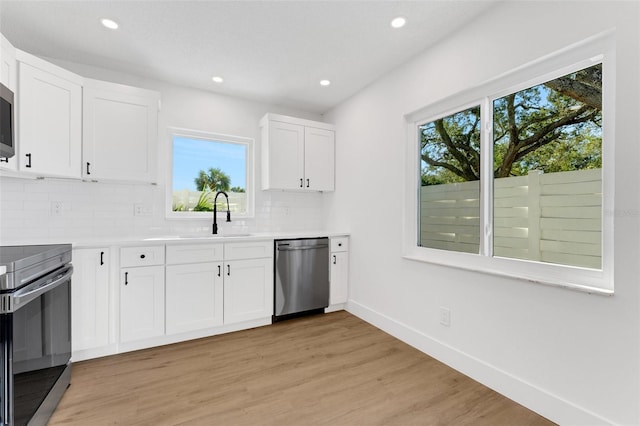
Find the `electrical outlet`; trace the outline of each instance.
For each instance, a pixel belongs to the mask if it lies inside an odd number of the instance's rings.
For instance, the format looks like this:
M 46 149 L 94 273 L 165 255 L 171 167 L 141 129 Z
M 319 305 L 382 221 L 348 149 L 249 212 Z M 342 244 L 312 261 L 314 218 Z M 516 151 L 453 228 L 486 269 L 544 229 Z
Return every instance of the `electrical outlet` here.
M 449 327 L 451 324 L 451 310 L 448 308 L 444 307 L 440 307 L 440 324 L 444 326 Z
M 50 204 L 50 216 L 62 216 L 63 212 L 63 203 L 59 201 L 51 201 Z
M 135 203 L 134 206 L 134 216 L 152 216 L 152 207 L 144 204 L 145 203 Z

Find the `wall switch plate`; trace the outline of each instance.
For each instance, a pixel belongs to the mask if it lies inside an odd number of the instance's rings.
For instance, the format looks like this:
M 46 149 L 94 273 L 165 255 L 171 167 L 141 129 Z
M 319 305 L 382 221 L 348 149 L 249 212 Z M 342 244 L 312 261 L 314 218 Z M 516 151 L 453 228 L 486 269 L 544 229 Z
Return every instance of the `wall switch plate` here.
M 451 324 L 451 310 L 448 308 L 444 307 L 440 307 L 440 324 L 444 326 L 449 327 Z
M 51 201 L 50 204 L 50 216 L 62 216 L 63 212 L 63 203 L 59 201 Z

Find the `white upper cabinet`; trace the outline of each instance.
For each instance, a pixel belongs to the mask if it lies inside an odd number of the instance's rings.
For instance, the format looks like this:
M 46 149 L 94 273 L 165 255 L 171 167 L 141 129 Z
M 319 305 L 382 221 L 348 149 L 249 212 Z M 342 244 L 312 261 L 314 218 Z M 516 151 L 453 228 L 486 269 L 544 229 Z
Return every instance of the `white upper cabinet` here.
M 334 191 L 335 159 L 335 131 L 311 127 L 305 127 L 304 161 L 305 167 L 305 179 L 304 184 L 306 189 L 317 191 Z
M 12 44 L 3 36 L 0 33 L 0 82 L 8 88 L 14 93 L 14 101 L 17 88 L 17 73 L 16 50 Z M 0 169 L 15 171 L 17 170 L 18 151 L 16 147 L 16 152 L 13 157 L 6 159 L 4 158 L 0 160 Z M 14 121 L 14 133 L 17 122 Z
M 5 37 L 0 34 L 0 53 L 1 51 L 0 60 L 0 82 L 10 89 L 15 94 L 17 87 L 17 74 L 16 51 L 14 47 Z
M 89 79 L 85 79 L 83 94 L 83 155 L 82 176 L 87 179 L 156 182 L 156 158 L 159 93 L 133 87 Z
M 82 127 L 82 77 L 19 50 L 15 50 L 18 63 L 18 88 L 17 92 L 18 114 L 17 134 L 20 153 L 18 162 L 20 171 L 45 176 L 80 178 Z
M 262 188 L 305 191 L 334 191 L 335 147 L 335 134 L 333 126 L 329 124 L 268 113 L 261 121 L 262 133 Z

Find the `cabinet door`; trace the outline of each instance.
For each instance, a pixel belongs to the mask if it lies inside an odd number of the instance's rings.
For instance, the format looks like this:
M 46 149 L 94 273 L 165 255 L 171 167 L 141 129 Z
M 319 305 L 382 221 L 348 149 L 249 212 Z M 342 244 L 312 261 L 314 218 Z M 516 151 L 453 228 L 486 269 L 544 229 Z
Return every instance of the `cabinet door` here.
M 132 341 L 164 335 L 164 266 L 150 266 L 148 267 L 127 268 L 121 269 L 120 286 L 120 338 L 122 342 Z
M 195 263 L 197 264 L 174 265 L 166 267 L 166 330 L 167 334 L 196 330 L 223 325 L 223 292 L 222 263 Z
M 7 39 L 0 34 L 0 82 L 3 84 L 13 92 L 15 97 L 17 86 L 17 65 L 15 53 L 15 49 Z M 15 155 L 13 157 L 0 161 L 0 169 L 15 171 L 17 171 L 17 161 L 19 153 L 16 147 Z M 16 133 L 17 123 L 14 117 L 14 133 Z
M 72 350 L 74 351 L 106 346 L 109 342 L 109 252 L 107 248 L 97 248 L 95 249 L 78 249 L 73 251 L 73 257 L 74 273 L 71 287 L 72 291 Z
M 240 260 L 226 262 L 224 270 L 224 323 L 226 324 L 269 317 L 273 314 L 273 262 L 271 258 L 264 259 Z
M 86 80 L 83 92 L 83 164 L 82 169 L 83 177 L 91 179 L 106 179 L 130 181 L 152 182 L 156 180 L 155 172 L 157 137 L 158 103 L 159 97 L 157 93 L 131 87 L 92 80 Z
M 304 127 L 300 125 L 271 121 L 269 122 L 268 143 L 268 187 L 267 189 L 301 189 L 303 186 L 304 172 Z
M 334 181 L 335 169 L 334 165 L 335 161 L 334 155 L 335 149 L 335 133 L 329 130 L 305 127 L 305 146 L 304 150 L 305 166 L 305 179 L 304 184 L 306 189 L 317 191 L 333 191 L 335 187 Z
M 0 59 L 0 82 L 10 89 L 15 95 L 17 86 L 17 75 L 15 49 L 7 39 L 0 34 L 0 50 L 1 54 Z
M 42 176 L 80 177 L 81 142 L 82 132 L 81 114 L 82 90 L 81 85 L 66 78 L 62 74 L 58 75 L 19 61 L 18 102 L 18 133 L 20 153 L 19 160 L 19 171 L 35 173 Z
M 331 252 L 330 279 L 330 305 L 347 303 L 348 293 L 348 252 Z

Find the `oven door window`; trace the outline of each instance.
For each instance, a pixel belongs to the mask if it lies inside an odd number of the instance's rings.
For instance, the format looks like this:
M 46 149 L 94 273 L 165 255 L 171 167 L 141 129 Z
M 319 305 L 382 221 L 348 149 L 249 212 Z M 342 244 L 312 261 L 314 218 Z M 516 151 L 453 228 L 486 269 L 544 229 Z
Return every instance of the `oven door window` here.
M 13 324 L 13 366 L 14 388 L 14 419 L 16 425 L 27 424 L 33 414 L 38 408 L 64 370 L 71 355 L 71 343 L 70 280 L 33 300 L 12 314 L 8 314 Z

